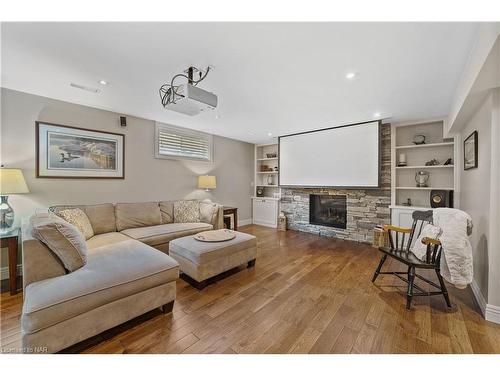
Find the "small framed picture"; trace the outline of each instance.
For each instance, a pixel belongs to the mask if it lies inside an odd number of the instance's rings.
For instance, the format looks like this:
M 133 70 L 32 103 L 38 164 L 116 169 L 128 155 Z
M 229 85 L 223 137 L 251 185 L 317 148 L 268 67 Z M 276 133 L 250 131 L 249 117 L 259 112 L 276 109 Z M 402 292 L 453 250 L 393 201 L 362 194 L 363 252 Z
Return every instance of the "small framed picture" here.
M 36 178 L 103 178 L 124 179 L 124 135 L 115 133 L 79 128 L 36 121 Z
M 478 133 L 479 132 L 475 131 L 467 137 L 464 141 L 464 170 L 467 170 L 478 167 Z

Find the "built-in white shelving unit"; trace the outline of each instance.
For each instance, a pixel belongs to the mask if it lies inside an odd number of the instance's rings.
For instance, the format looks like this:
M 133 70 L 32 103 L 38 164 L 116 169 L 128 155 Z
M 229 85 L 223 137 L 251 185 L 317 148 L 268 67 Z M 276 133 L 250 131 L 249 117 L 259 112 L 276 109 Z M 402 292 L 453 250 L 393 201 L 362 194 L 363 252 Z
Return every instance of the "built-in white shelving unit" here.
M 272 143 L 270 144 L 261 144 L 255 146 L 255 172 L 254 195 L 252 198 L 252 203 L 253 223 L 276 228 L 277 224 L 280 194 L 280 190 L 278 184 L 278 143 Z M 259 196 L 258 191 L 262 191 L 262 195 Z M 274 154 L 277 156 L 269 156 Z
M 457 178 L 455 165 L 457 154 L 457 148 L 453 138 L 444 138 L 443 119 L 437 119 L 418 122 L 391 125 L 391 161 L 392 165 L 391 208 L 392 221 L 394 225 L 406 226 L 411 225 L 411 213 L 415 210 L 431 209 L 430 202 L 430 190 L 450 190 L 454 192 L 454 206 L 457 206 L 456 182 Z M 419 171 L 427 171 L 430 175 L 427 187 L 416 187 L 415 174 Z M 413 137 L 417 134 L 425 135 L 425 144 L 417 145 L 413 144 Z M 405 154 L 407 166 L 398 166 L 401 154 Z M 436 158 L 440 164 L 426 166 L 425 163 Z M 448 158 L 452 159 L 452 165 L 443 165 Z M 405 205 L 409 197 L 413 206 Z

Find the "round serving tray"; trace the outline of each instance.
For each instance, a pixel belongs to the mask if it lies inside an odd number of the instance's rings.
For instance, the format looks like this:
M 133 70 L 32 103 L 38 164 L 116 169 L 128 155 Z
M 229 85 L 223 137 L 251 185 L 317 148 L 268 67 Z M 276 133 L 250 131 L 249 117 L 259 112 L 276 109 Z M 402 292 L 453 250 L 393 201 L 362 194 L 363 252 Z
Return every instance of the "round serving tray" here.
M 237 234 L 233 231 L 228 229 L 221 229 L 217 230 L 213 230 L 201 232 L 193 236 L 195 239 L 202 242 L 219 242 L 228 241 L 235 238 Z

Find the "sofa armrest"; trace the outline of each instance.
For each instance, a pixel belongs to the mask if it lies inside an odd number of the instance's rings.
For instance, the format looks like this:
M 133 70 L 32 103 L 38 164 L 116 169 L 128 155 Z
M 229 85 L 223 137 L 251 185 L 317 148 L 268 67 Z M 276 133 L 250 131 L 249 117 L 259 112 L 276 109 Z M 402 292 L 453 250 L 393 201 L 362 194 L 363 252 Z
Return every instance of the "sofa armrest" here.
M 213 221 L 211 224 L 213 225 L 215 231 L 217 229 L 222 229 L 224 228 L 224 224 L 223 217 L 224 216 L 223 211 L 223 205 L 219 204 L 217 204 L 217 212 Z
M 64 268 L 60 262 L 52 252 L 41 242 L 35 239 L 30 239 L 26 241 L 23 241 L 22 260 L 23 290 L 31 283 L 59 276 L 65 275 L 66 273 Z
M 66 274 L 64 267 L 58 258 L 54 255 L 50 249 L 41 242 L 31 236 L 31 228 L 29 224 L 29 220 L 24 219 L 22 223 L 22 264 L 23 286 L 23 290 L 31 283 L 54 277 L 61 276 Z

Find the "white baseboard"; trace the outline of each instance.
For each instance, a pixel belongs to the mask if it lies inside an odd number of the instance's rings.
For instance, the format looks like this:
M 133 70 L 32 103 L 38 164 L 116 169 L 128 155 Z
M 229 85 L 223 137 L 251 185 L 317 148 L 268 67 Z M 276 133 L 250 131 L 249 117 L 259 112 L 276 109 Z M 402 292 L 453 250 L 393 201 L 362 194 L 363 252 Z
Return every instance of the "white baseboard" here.
M 488 321 L 495 323 L 500 324 L 500 307 L 495 305 L 487 304 L 485 299 L 476 281 L 473 279 L 471 286 L 472 291 L 484 317 Z
M 2 267 L 0 270 L 0 280 L 4 280 L 9 278 L 9 271 L 8 267 Z M 17 272 L 18 276 L 21 275 L 22 275 L 22 265 L 18 265 L 17 268 Z
M 250 218 L 251 219 L 238 220 L 238 227 L 246 225 L 248 225 L 252 224 L 252 219 Z

